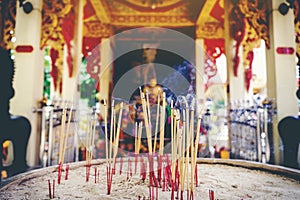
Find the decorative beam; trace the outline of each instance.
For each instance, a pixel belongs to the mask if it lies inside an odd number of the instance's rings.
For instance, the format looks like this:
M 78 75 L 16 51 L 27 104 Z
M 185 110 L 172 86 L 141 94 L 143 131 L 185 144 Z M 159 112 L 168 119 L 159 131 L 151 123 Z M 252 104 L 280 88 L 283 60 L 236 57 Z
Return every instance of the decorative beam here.
M 224 0 L 209 0 L 211 1 L 206 1 L 200 14 L 196 22 L 196 37 L 198 38 L 215 39 L 220 38 L 224 38 Z
M 140 26 L 154 26 L 173 27 L 177 27 L 182 26 L 180 27 L 194 26 L 194 23 L 185 17 L 184 16 L 172 15 L 159 15 L 155 14 L 157 15 L 113 15 L 112 18 L 111 24 L 117 26 L 135 27 Z
M 90 1 L 92 4 L 96 13 L 96 15 L 100 21 L 104 24 L 109 24 L 111 22 L 111 18 L 109 13 L 107 12 L 109 11 L 108 7 L 104 1 L 102 0 L 90 0 Z

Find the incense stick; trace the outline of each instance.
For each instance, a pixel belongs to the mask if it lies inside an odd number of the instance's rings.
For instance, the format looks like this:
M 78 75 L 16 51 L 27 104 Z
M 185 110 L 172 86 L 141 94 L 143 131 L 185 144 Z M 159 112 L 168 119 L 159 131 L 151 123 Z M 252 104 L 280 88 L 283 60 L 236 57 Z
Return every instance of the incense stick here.
M 143 93 L 142 94 L 142 103 L 144 120 L 146 132 L 148 145 L 148 151 L 151 156 L 152 152 L 152 140 L 150 139 L 151 137 L 151 130 L 149 126 L 148 116 L 147 111 L 147 102 L 145 101 L 145 97 Z
M 105 143 L 106 159 L 106 164 L 108 167 L 108 132 L 107 128 L 108 130 L 107 125 L 107 106 L 105 98 L 104 101 L 104 118 L 105 134 Z
M 73 109 L 73 105 L 70 109 L 69 115 L 68 118 L 66 133 L 65 132 L 64 139 L 63 147 L 62 158 L 61 162 L 62 164 L 64 163 L 64 159 L 67 146 L 67 140 L 69 136 L 69 132 L 70 126 L 72 115 Z
M 62 117 L 61 122 L 60 140 L 59 147 L 59 158 L 58 163 L 61 164 L 62 162 L 63 146 L 65 132 L 65 128 L 66 114 L 66 107 L 63 107 Z
M 160 142 L 159 151 L 159 155 L 162 156 L 164 151 L 164 134 L 165 118 L 165 112 L 166 106 L 165 97 L 165 93 L 163 93 L 162 102 L 162 107 L 161 116 L 160 120 L 161 118 L 160 127 L 161 125 L 160 130 Z
M 157 151 L 156 150 L 157 138 L 158 130 L 159 116 L 160 100 L 160 95 L 158 95 L 157 106 L 156 121 L 155 126 L 156 124 L 155 129 L 155 134 L 154 132 L 155 136 L 154 139 L 154 143 L 153 152 Z
M 110 135 L 110 144 L 109 149 L 110 147 L 109 154 L 109 165 L 111 164 L 112 152 L 113 148 L 112 150 L 113 144 L 112 140 L 114 133 L 114 118 L 115 114 L 113 113 L 115 113 L 114 108 L 114 100 L 112 100 L 111 111 L 111 120 Z
M 116 136 L 114 143 L 114 156 L 113 154 L 114 162 L 113 160 L 115 166 L 115 160 L 117 155 L 119 143 L 119 139 L 121 126 L 122 115 L 123 107 L 123 102 L 120 103 L 119 113 L 118 124 Z

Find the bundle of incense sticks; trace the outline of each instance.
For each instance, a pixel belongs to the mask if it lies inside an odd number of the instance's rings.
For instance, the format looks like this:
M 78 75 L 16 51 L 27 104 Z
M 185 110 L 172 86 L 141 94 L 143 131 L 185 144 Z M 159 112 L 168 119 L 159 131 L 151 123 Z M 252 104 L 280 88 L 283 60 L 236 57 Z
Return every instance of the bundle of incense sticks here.
M 115 115 L 114 100 L 112 100 L 111 109 L 111 120 L 110 124 L 111 128 L 110 129 L 109 146 L 108 145 L 107 129 L 107 125 L 105 126 L 106 142 L 106 161 L 107 165 L 106 167 L 107 185 L 107 194 L 109 195 L 111 191 L 112 181 L 112 165 L 111 167 L 112 160 L 111 162 L 113 147 L 113 138 L 115 130 L 115 125 L 114 127 L 115 119 Z M 105 109 L 105 120 L 107 123 L 107 110 L 106 101 L 104 101 Z
M 105 148 L 106 146 L 106 155 L 107 173 L 106 171 L 107 179 L 107 194 L 111 194 L 112 179 L 114 173 L 115 174 L 116 159 L 118 152 L 119 141 L 121 125 L 123 106 L 123 102 L 120 103 L 117 129 L 115 125 L 116 120 L 114 100 L 112 100 L 111 113 L 111 124 L 109 145 L 108 146 L 108 141 L 107 124 L 105 127 L 106 143 Z M 107 121 L 107 109 L 106 102 L 104 102 L 105 106 L 105 112 L 104 119 L 106 123 Z
M 184 190 L 186 193 L 187 199 L 194 199 L 194 187 L 197 183 L 196 170 L 196 166 L 198 147 L 199 138 L 201 121 L 202 111 L 204 110 L 201 110 L 198 117 L 196 130 L 194 128 L 195 108 L 195 100 L 193 99 L 190 106 L 188 104 L 185 98 L 183 97 L 185 104 L 185 109 L 182 109 L 181 113 L 173 107 L 173 102 L 171 102 L 171 161 L 172 159 L 171 168 L 171 177 L 169 181 L 171 180 L 172 191 L 171 194 L 171 200 L 175 199 L 175 194 L 176 190 L 178 199 L 180 191 L 180 199 L 184 199 Z
M 147 138 L 148 148 L 148 159 L 147 159 L 149 166 L 149 193 L 150 199 L 155 199 L 154 187 L 162 187 L 165 191 L 168 185 L 172 187 L 171 198 L 173 200 L 175 199 L 175 192 L 177 192 L 177 198 L 183 200 L 184 192 L 185 190 L 186 192 L 187 199 L 194 199 L 194 188 L 198 183 L 196 163 L 197 159 L 198 145 L 202 114 L 203 108 L 198 115 L 196 130 L 194 129 L 195 119 L 195 102 L 194 98 L 189 106 L 184 96 L 185 107 L 181 110 L 176 109 L 172 106 L 175 104 L 171 100 L 171 118 L 170 122 L 171 126 L 171 159 L 166 155 L 167 166 L 163 167 L 164 147 L 164 126 L 166 101 L 165 100 L 165 94 L 162 95 L 162 107 L 160 111 L 160 104 L 156 111 L 156 122 L 154 140 L 154 145 L 152 144 L 151 117 L 149 99 L 149 94 L 145 94 L 140 90 L 141 99 L 143 111 L 143 122 L 137 123 L 135 125 L 135 173 L 137 169 L 138 156 L 140 152 L 141 144 L 141 138 L 144 124 Z M 110 194 L 112 183 L 112 177 L 114 173 L 117 153 L 118 153 L 119 140 L 122 117 L 123 103 L 120 103 L 120 107 L 118 115 L 118 122 L 116 127 L 116 111 L 114 107 L 114 101 L 112 101 L 110 138 L 108 137 L 107 128 L 107 111 L 106 102 L 104 102 L 105 108 L 104 121 L 105 119 L 106 152 L 107 174 L 107 194 Z M 156 177 L 154 171 L 154 159 L 153 155 L 156 151 L 157 135 L 160 131 L 159 156 L 157 160 L 158 170 L 158 180 Z M 146 179 L 147 164 L 141 156 L 141 172 L 142 180 Z M 132 170 L 132 164 L 130 158 L 128 160 L 128 170 L 127 177 L 131 176 Z M 158 95 L 158 102 L 160 102 L 160 98 Z M 121 162 L 120 171 L 122 165 Z
M 165 117 L 166 101 L 166 97 L 165 93 L 163 93 L 162 100 L 162 105 L 160 115 L 160 138 L 159 149 L 158 166 L 157 164 L 158 170 L 158 180 L 161 181 L 162 181 L 162 171 L 163 167 L 162 164 L 162 160 L 164 152 L 164 137 Z M 162 184 L 161 182 L 160 184 Z
M 62 169 L 63 167 L 65 154 L 67 146 L 67 141 L 69 136 L 69 132 L 72 115 L 73 108 L 71 108 L 69 114 L 67 124 L 67 129 L 65 129 L 66 120 L 67 112 L 67 106 L 66 104 L 63 108 L 62 113 L 61 123 L 61 127 L 59 143 L 59 149 L 58 168 L 58 184 L 60 184 L 61 178 Z M 66 176 L 67 178 L 67 175 Z
M 91 115 L 93 116 L 88 117 L 88 128 L 86 136 L 86 143 L 85 141 L 86 149 L 86 182 L 90 181 L 89 180 L 91 164 L 92 156 L 93 156 L 94 142 L 95 133 L 96 129 L 97 121 L 96 113 L 95 113 Z

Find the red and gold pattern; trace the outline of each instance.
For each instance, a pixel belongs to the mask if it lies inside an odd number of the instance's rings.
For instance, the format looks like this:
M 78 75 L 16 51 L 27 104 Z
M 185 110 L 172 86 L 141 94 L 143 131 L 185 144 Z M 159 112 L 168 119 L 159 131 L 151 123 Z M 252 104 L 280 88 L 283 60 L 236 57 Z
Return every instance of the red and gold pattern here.
M 211 1 L 206 1 L 206 2 L 197 20 L 196 25 L 197 26 L 196 31 L 196 37 L 199 38 L 203 38 L 210 39 L 214 38 L 218 39 L 220 38 L 224 38 L 224 0 L 209 0 Z
M 245 31 L 246 24 L 246 20 L 240 10 L 236 1 L 232 0 L 233 7 L 230 13 L 231 13 L 229 17 L 230 23 L 230 37 L 234 39 L 236 42 L 234 49 L 235 47 L 235 54 L 233 60 L 233 68 L 234 76 L 238 76 L 238 68 L 240 64 L 240 59 L 241 61 L 239 54 L 239 49 L 241 44 L 244 39 L 246 30 Z
M 232 23 L 231 30 L 231 36 L 236 42 L 235 48 L 234 65 L 234 75 L 237 76 L 238 68 L 240 62 L 240 58 L 238 52 L 241 44 L 243 48 L 243 65 L 245 69 L 245 75 L 246 89 L 249 90 L 252 77 L 252 63 L 254 58 L 253 49 L 259 47 L 262 38 L 265 42 L 268 49 L 270 47 L 269 34 L 267 19 L 267 2 L 260 0 L 232 0 L 233 8 L 231 12 L 231 19 Z
M 42 27 L 41 36 L 40 48 L 45 48 L 43 47 L 49 46 L 53 49 L 50 54 L 52 61 L 52 70 L 51 75 L 53 76 L 55 89 L 57 89 L 57 87 L 62 85 L 63 57 L 63 52 L 66 41 L 64 37 L 62 29 L 67 27 L 62 27 L 64 17 L 71 11 L 72 7 L 71 0 L 44 0 L 43 5 Z M 61 86 L 60 91 L 61 92 Z
M 264 0 L 239 0 L 239 4 L 238 5 L 240 10 L 244 15 L 244 16 L 249 24 L 255 31 L 259 38 L 264 40 L 267 48 L 271 47 L 270 46 L 270 41 L 268 23 L 268 18 L 267 20 L 268 13 L 267 2 Z
M 1 17 L 4 23 L 3 25 L 3 29 L 1 26 L 1 31 L 3 31 L 1 35 L 3 36 L 3 39 L 1 38 L 2 39 L 0 45 L 5 48 L 8 49 L 12 49 L 14 48 L 13 44 L 11 40 L 14 35 L 15 24 L 16 10 L 16 0 L 5 0 L 7 1 L 2 1 L 0 5 L 1 7 Z
M 245 27 L 245 35 L 244 39 L 242 43 L 243 49 L 243 65 L 245 68 L 245 75 L 246 89 L 249 90 L 252 77 L 252 64 L 254 57 L 253 49 L 259 47 L 262 39 L 264 40 L 267 48 L 270 48 L 270 43 L 267 16 L 268 11 L 266 2 L 262 0 L 257 0 L 253 1 L 247 0 L 240 0 L 240 3 L 238 5 L 240 10 L 244 16 L 246 20 Z
M 205 59 L 205 64 L 204 71 L 208 79 L 207 82 L 206 89 L 207 89 L 209 84 L 209 80 L 214 77 L 217 73 L 217 70 L 216 59 L 220 57 L 224 52 L 225 51 L 224 46 L 225 42 L 223 38 L 219 38 L 221 39 L 204 39 L 204 47 L 206 52 Z
M 136 1 L 128 1 L 114 0 L 116 1 L 111 1 L 108 5 L 111 17 L 111 25 L 115 26 L 128 27 L 150 26 L 163 27 L 181 27 L 192 26 L 195 24 L 188 15 L 189 13 L 187 8 L 190 2 L 179 0 L 170 0 L 164 1 L 164 4 L 158 6 L 154 9 L 146 5 L 141 4 Z

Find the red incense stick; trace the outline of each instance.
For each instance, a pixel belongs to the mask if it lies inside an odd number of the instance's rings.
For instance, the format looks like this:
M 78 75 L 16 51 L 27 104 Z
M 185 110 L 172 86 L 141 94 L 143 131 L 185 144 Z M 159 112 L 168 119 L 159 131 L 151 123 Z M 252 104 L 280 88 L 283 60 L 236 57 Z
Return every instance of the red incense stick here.
M 58 169 L 58 184 L 60 184 L 61 180 L 62 164 L 60 163 L 59 162 Z
M 198 187 L 198 174 L 197 165 L 196 163 L 195 170 L 195 186 Z
M 51 188 L 51 184 L 49 178 L 48 180 L 48 186 L 49 194 L 49 198 L 52 199 Z
M 157 170 L 158 172 L 158 180 L 160 185 L 163 185 L 161 184 L 162 182 L 162 155 L 159 155 L 158 158 Z
M 214 200 L 214 191 L 209 189 L 209 200 Z
M 130 158 L 128 158 L 128 163 L 129 167 L 128 165 L 129 170 L 129 174 L 131 178 L 132 176 L 132 163 Z
M 123 157 L 121 157 L 120 160 L 120 176 L 122 173 L 123 161 Z
M 94 174 L 95 178 L 94 183 L 98 182 L 97 181 L 97 168 L 95 166 L 94 170 Z
M 86 167 L 86 182 L 90 181 L 89 180 L 90 173 L 90 169 L 91 165 L 89 164 L 87 164 Z
M 166 168 L 163 168 L 163 180 L 162 191 L 165 191 L 166 189 Z
M 138 158 L 138 154 L 135 154 L 135 167 L 134 171 L 135 175 L 137 172 L 137 168 Z
M 55 180 L 53 180 L 53 186 L 52 191 L 53 189 L 52 194 L 52 198 L 55 198 Z
M 69 163 L 68 165 L 67 163 L 66 168 L 65 180 L 68 180 L 68 176 L 69 168 Z
M 195 192 L 191 191 L 190 196 L 190 200 L 194 200 L 194 193 Z
M 98 175 L 97 173 L 98 181 L 99 183 L 100 180 L 100 172 L 99 171 L 101 170 L 98 170 Z
M 109 170 L 109 166 L 106 166 L 106 170 L 107 182 L 107 192 L 108 196 L 110 193 L 109 180 L 110 174 Z
M 173 179 L 172 182 L 172 187 L 171 196 L 171 200 L 174 200 L 175 199 L 174 190 L 175 189 L 174 186 L 175 185 Z

